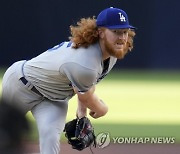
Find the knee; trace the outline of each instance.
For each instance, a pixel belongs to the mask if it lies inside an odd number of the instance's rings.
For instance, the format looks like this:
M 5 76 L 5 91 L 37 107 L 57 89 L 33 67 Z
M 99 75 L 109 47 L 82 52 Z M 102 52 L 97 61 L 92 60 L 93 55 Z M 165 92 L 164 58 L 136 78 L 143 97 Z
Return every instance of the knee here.
M 60 133 L 61 133 L 59 129 L 51 126 L 46 126 L 40 129 L 39 130 L 39 136 L 41 141 L 48 141 L 50 143 L 59 141 L 60 137 Z

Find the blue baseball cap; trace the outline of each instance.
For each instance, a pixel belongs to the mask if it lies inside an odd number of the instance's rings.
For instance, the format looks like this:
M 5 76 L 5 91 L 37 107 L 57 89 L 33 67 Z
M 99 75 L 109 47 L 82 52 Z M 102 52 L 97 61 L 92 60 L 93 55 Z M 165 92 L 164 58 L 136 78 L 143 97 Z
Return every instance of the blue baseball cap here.
M 99 27 L 105 27 L 111 29 L 126 29 L 124 28 L 136 29 L 136 28 L 130 25 L 129 24 L 128 16 L 127 16 L 126 12 L 120 9 L 111 7 L 106 9 L 101 12 L 100 13 L 97 17 L 96 24 Z

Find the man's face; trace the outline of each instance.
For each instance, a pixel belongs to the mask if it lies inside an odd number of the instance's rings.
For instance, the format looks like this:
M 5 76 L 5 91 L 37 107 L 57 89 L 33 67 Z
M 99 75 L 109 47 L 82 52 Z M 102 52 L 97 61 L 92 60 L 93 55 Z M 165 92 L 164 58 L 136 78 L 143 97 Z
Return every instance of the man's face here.
M 109 55 L 117 58 L 120 59 L 124 58 L 124 57 L 127 52 L 125 49 L 126 48 L 126 44 L 128 39 L 128 33 L 129 29 L 104 29 L 104 34 L 102 39 L 103 39 L 104 44 L 104 48 Z

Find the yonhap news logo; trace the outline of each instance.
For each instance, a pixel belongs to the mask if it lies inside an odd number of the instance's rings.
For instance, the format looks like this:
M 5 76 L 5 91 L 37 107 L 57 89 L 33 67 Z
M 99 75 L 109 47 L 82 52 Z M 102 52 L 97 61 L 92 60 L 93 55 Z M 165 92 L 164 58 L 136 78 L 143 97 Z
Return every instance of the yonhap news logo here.
M 174 144 L 175 142 L 175 137 L 112 137 L 112 139 L 109 132 L 101 132 L 103 133 L 99 133 L 96 137 L 96 142 L 98 147 L 100 148 L 104 148 L 111 144 Z
M 110 135 L 108 132 L 104 132 L 99 134 L 96 136 L 96 141 L 97 145 L 99 148 L 103 148 L 107 147 L 110 143 L 111 142 Z
M 124 144 L 174 144 L 175 142 L 175 137 L 113 137 L 112 140 L 113 138 L 113 143 Z

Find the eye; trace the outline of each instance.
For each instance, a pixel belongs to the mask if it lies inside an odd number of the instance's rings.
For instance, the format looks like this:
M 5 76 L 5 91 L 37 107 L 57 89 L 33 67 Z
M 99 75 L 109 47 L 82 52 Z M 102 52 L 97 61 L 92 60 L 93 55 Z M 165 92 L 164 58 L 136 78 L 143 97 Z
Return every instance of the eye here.
M 118 31 L 117 30 L 113 30 L 112 29 L 113 33 L 118 33 Z
M 119 35 L 126 35 L 128 32 L 128 30 L 119 30 L 113 29 L 115 30 L 111 30 L 114 34 Z
M 126 34 L 129 32 L 125 31 L 122 33 L 126 35 Z
M 126 33 L 127 34 L 129 30 L 127 30 L 123 33 Z
M 124 34 L 127 34 L 129 31 L 129 29 L 128 29 L 124 31 Z
M 117 35 L 121 35 L 123 33 L 121 31 L 117 30 L 112 30 L 113 33 Z

